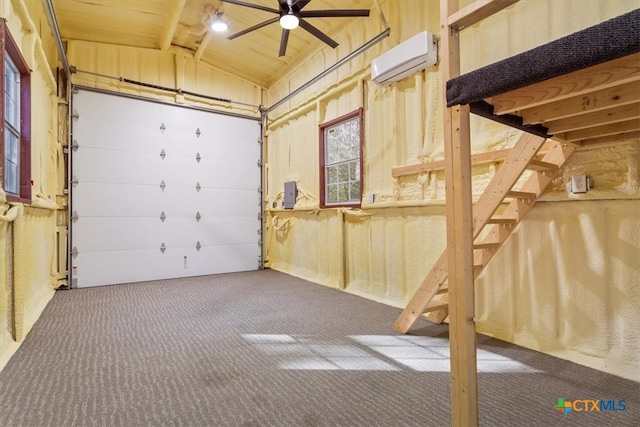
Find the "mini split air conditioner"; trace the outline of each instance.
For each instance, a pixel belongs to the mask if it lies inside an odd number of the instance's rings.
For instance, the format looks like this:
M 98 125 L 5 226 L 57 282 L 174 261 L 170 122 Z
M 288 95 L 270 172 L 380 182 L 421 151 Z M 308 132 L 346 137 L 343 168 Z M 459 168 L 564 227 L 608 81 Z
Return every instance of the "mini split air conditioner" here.
M 386 84 L 400 80 L 416 72 L 436 64 L 437 60 L 437 52 L 436 39 L 432 33 L 424 31 L 406 40 L 373 60 L 371 67 L 371 72 L 372 80 L 378 84 Z

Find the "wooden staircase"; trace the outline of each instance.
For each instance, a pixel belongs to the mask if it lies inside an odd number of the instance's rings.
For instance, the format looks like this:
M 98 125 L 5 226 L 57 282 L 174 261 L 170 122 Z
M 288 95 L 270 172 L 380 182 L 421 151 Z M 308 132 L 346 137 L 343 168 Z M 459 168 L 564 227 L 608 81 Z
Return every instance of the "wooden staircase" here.
M 473 223 L 474 253 L 473 257 L 474 279 L 478 276 L 526 213 L 534 204 L 555 177 L 575 148 L 573 145 L 553 142 L 542 158 L 535 157 L 547 140 L 530 134 L 523 134 L 473 208 Z M 421 314 L 429 313 L 427 318 L 436 323 L 442 323 L 448 315 L 448 267 L 447 252 L 446 248 L 434 266 L 429 272 L 408 304 L 394 324 L 394 330 L 405 334 Z M 505 209 L 498 216 L 496 212 L 506 199 L 511 199 Z M 521 177 L 525 171 L 533 171 L 522 183 Z M 519 189 L 513 189 L 517 184 L 521 184 Z

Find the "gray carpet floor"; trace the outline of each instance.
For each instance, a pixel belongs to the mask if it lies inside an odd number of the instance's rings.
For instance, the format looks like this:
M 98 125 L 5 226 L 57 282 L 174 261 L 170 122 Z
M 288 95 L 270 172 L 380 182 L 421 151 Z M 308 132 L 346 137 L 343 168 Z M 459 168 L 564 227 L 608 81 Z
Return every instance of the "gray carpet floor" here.
M 450 426 L 447 327 L 420 320 L 410 335 L 398 335 L 390 328 L 401 310 L 269 270 L 253 272 L 129 284 L 57 292 L 22 345 L 0 375 L 0 426 Z M 640 426 L 640 384 L 479 335 L 478 361 L 480 422 L 486 426 Z M 625 411 L 569 411 L 566 416 L 554 408 L 559 398 L 614 401 L 618 410 L 623 399 Z

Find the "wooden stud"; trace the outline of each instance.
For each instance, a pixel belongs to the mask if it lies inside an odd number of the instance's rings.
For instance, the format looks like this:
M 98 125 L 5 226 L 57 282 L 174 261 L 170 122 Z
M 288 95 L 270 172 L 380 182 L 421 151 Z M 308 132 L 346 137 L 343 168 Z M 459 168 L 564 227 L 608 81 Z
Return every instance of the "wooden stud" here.
M 479 421 L 478 416 L 478 396 L 475 323 L 474 322 L 474 309 L 473 236 L 470 130 L 469 105 L 445 108 L 444 121 L 445 173 L 446 187 L 447 260 L 449 295 L 449 329 L 451 376 L 451 414 L 453 426 L 477 426 Z M 459 10 L 458 0 L 441 0 L 440 10 L 441 18 L 441 68 L 444 82 L 460 75 L 460 42 L 457 32 L 448 26 L 450 16 Z M 496 1 L 484 2 L 496 4 Z
M 475 2 L 449 16 L 447 19 L 448 26 L 457 30 L 470 26 L 488 17 L 518 1 L 519 0 L 476 0 Z

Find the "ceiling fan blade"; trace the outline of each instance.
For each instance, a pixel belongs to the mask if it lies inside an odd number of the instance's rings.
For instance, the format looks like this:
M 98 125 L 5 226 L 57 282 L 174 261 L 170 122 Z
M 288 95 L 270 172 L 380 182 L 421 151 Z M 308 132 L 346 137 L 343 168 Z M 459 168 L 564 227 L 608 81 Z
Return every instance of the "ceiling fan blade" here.
M 282 32 L 280 46 L 279 53 L 279 57 L 285 56 L 290 31 L 286 29 L 283 29 Z
M 301 27 L 321 40 L 325 43 L 333 48 L 337 47 L 338 43 L 336 42 L 314 26 L 305 21 L 301 19 L 299 23 L 300 27 Z
M 223 2 L 237 5 L 256 9 L 274 13 L 279 14 L 280 10 L 275 9 L 263 6 L 245 2 L 244 1 L 236 0 L 220 0 Z
M 226 38 L 230 40 L 231 40 L 238 37 L 268 25 L 279 21 L 280 17 L 276 17 L 271 19 L 255 25 L 239 32 L 231 35 Z
M 299 15 L 303 18 L 335 17 L 368 17 L 370 14 L 370 10 L 366 9 L 336 9 L 332 10 L 319 10 L 301 11 Z
M 297 5 L 298 11 L 299 11 L 307 5 L 311 0 L 297 0 L 294 4 L 296 7 Z

